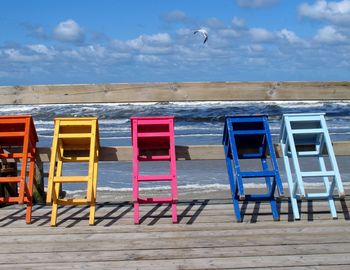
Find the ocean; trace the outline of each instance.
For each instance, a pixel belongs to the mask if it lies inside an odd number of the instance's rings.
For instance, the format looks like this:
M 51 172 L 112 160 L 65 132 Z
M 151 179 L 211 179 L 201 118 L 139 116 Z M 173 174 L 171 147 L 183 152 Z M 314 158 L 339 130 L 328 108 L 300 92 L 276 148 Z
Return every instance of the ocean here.
M 278 140 L 281 116 L 285 113 L 300 113 L 319 112 L 326 113 L 326 119 L 331 138 L 335 141 L 344 140 L 350 140 L 350 102 L 272 102 L 180 102 L 119 104 L 111 103 L 103 104 L 35 105 L 3 105 L 0 111 L 1 115 L 29 114 L 33 116 L 39 139 L 38 147 L 47 147 L 51 146 L 53 131 L 53 118 L 58 117 L 81 117 L 96 116 L 99 120 L 100 142 L 102 146 L 122 146 L 131 145 L 130 128 L 130 116 L 169 115 L 175 115 L 175 142 L 179 145 L 212 144 L 221 144 L 224 119 L 225 115 L 246 115 L 265 114 L 269 116 L 270 127 L 274 143 Z M 215 161 L 177 161 L 178 185 L 183 188 L 210 189 L 225 189 L 229 186 L 224 159 Z M 99 166 L 98 191 L 131 190 L 131 162 L 100 162 Z M 87 170 L 86 166 L 74 164 L 68 164 L 63 168 L 66 175 L 82 174 Z M 154 164 L 145 165 L 144 172 L 152 172 L 165 169 L 165 163 L 158 167 Z M 85 187 L 79 184 L 64 186 L 67 191 L 73 193 L 78 192 Z M 340 161 L 345 165 L 340 165 L 341 173 L 344 169 L 343 181 L 349 181 L 349 173 L 345 161 Z M 163 184 L 158 183 L 151 186 L 145 186 L 144 189 L 163 188 Z M 282 162 L 280 164 L 281 176 L 286 184 Z M 43 168 L 48 172 L 48 164 Z

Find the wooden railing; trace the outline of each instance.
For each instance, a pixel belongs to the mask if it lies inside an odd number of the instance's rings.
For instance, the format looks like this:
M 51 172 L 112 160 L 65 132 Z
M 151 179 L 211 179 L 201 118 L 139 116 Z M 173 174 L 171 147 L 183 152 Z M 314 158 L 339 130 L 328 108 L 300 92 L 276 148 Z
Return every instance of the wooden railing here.
M 350 100 L 350 82 L 219 82 L 183 83 L 161 83 L 117 84 L 53 85 L 13 86 L 0 86 L 0 104 L 44 104 L 105 103 L 152 102 L 172 102 L 195 101 L 280 101 L 322 100 L 324 101 L 345 100 Z

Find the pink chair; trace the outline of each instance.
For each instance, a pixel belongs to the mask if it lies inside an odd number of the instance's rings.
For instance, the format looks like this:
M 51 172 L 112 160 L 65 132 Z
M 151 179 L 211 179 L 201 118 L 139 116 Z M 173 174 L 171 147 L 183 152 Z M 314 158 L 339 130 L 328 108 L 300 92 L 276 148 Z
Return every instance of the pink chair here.
M 156 203 L 170 203 L 172 207 L 172 219 L 173 223 L 177 223 L 177 212 L 176 208 L 177 196 L 176 156 L 175 154 L 174 131 L 174 116 L 162 116 L 160 117 L 131 117 L 132 140 L 133 150 L 133 191 L 134 213 L 134 223 L 139 225 L 139 204 Z M 143 198 L 139 197 L 139 182 L 149 182 L 152 181 L 166 181 L 170 182 L 171 190 L 171 197 L 153 198 Z M 140 175 L 139 168 L 139 163 L 147 161 L 169 161 L 170 169 L 169 174 L 163 175 Z

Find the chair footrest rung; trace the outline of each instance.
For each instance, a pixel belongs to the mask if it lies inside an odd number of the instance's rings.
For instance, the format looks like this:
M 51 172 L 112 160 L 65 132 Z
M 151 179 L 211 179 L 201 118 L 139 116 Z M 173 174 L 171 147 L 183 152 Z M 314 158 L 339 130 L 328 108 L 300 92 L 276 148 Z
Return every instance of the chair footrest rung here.
M 23 137 L 25 136 L 25 132 L 17 131 L 9 131 L 7 132 L 0 132 L 0 137 Z
M 91 138 L 92 134 L 90 133 L 61 133 L 56 136 L 60 139 L 73 139 L 80 138 L 78 139 L 83 138 Z
M 297 155 L 301 157 L 315 157 L 320 156 L 320 152 L 318 151 L 301 151 L 297 152 Z
M 242 178 L 251 178 L 268 177 L 275 177 L 276 175 L 277 174 L 273 171 L 260 171 L 256 172 L 241 172 L 240 174 Z
M 234 130 L 233 133 L 235 135 L 259 135 L 266 134 L 266 130 Z
M 0 183 L 8 183 L 15 182 L 13 183 L 19 182 L 21 181 L 21 177 L 15 176 L 17 177 L 0 177 Z
M 142 133 L 140 131 L 137 135 L 137 137 L 141 138 L 154 137 L 170 137 L 170 132 L 146 132 Z
M 320 128 L 316 128 L 312 129 L 297 129 L 291 130 L 292 134 L 319 134 L 324 133 L 324 129 Z
M 53 178 L 53 182 L 56 183 L 61 183 L 68 182 L 66 183 L 73 182 L 86 182 L 90 179 L 89 178 L 88 176 L 57 176 Z
M 0 203 L 18 203 L 19 201 L 19 197 L 0 197 Z M 25 204 L 27 204 L 29 201 L 28 197 L 24 197 L 23 202 Z
M 159 155 L 157 156 L 138 156 L 138 160 L 141 161 L 169 161 L 170 159 L 170 155 Z
M 316 199 L 314 200 L 321 199 L 319 200 L 329 199 L 331 197 L 328 192 L 324 192 L 320 193 L 306 193 L 305 197 L 304 198 L 304 199 L 308 200 L 312 200 Z
M 87 205 L 92 204 L 92 202 L 87 200 L 88 199 L 78 198 L 72 198 L 68 199 L 58 199 L 57 202 L 59 205 Z
M 141 175 L 137 178 L 139 182 L 148 181 L 171 181 L 175 178 L 170 175 L 147 175 L 141 176 Z
M 142 204 L 151 203 L 176 203 L 176 200 L 172 199 L 174 198 L 164 197 L 161 197 L 157 198 L 138 198 L 137 201 L 139 203 L 144 203 Z
M 307 172 L 301 172 L 301 176 L 304 177 L 328 177 L 335 176 L 335 172 L 333 171 L 311 171 Z

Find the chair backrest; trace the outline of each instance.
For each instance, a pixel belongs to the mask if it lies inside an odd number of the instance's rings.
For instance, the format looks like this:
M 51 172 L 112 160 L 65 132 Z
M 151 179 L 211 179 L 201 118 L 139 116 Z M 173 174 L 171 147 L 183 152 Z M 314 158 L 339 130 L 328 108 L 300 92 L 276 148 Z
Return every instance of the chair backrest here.
M 319 144 L 322 138 L 322 133 L 316 133 L 308 132 L 308 130 L 317 129 L 323 129 L 321 119 L 324 118 L 324 113 L 317 113 L 319 114 L 311 113 L 307 113 L 303 114 L 284 114 L 282 121 L 282 127 L 285 127 L 286 118 L 290 124 L 292 131 L 299 131 L 303 133 L 293 134 L 294 142 L 296 147 L 301 146 L 307 145 L 311 146 Z
M 228 133 L 228 126 L 231 125 L 234 136 L 235 144 L 240 158 L 242 153 L 257 153 L 261 151 L 261 147 L 265 144 L 266 140 L 266 133 L 264 121 L 267 119 L 267 115 L 257 115 L 255 116 L 226 116 L 225 128 Z
M 174 116 L 160 116 L 158 117 L 131 117 L 132 137 L 137 136 L 137 146 L 139 150 L 166 149 L 170 149 L 170 140 L 174 138 Z M 136 128 L 136 132 L 134 132 L 134 128 Z
M 11 147 L 18 146 L 23 146 L 23 141 L 25 136 L 28 136 L 34 146 L 37 141 L 38 143 L 38 138 L 35 127 L 33 119 L 30 115 L 17 115 L 15 116 L 0 116 L 0 144 L 2 147 L 11 146 Z M 26 124 L 29 120 L 30 125 L 29 134 L 26 134 Z

